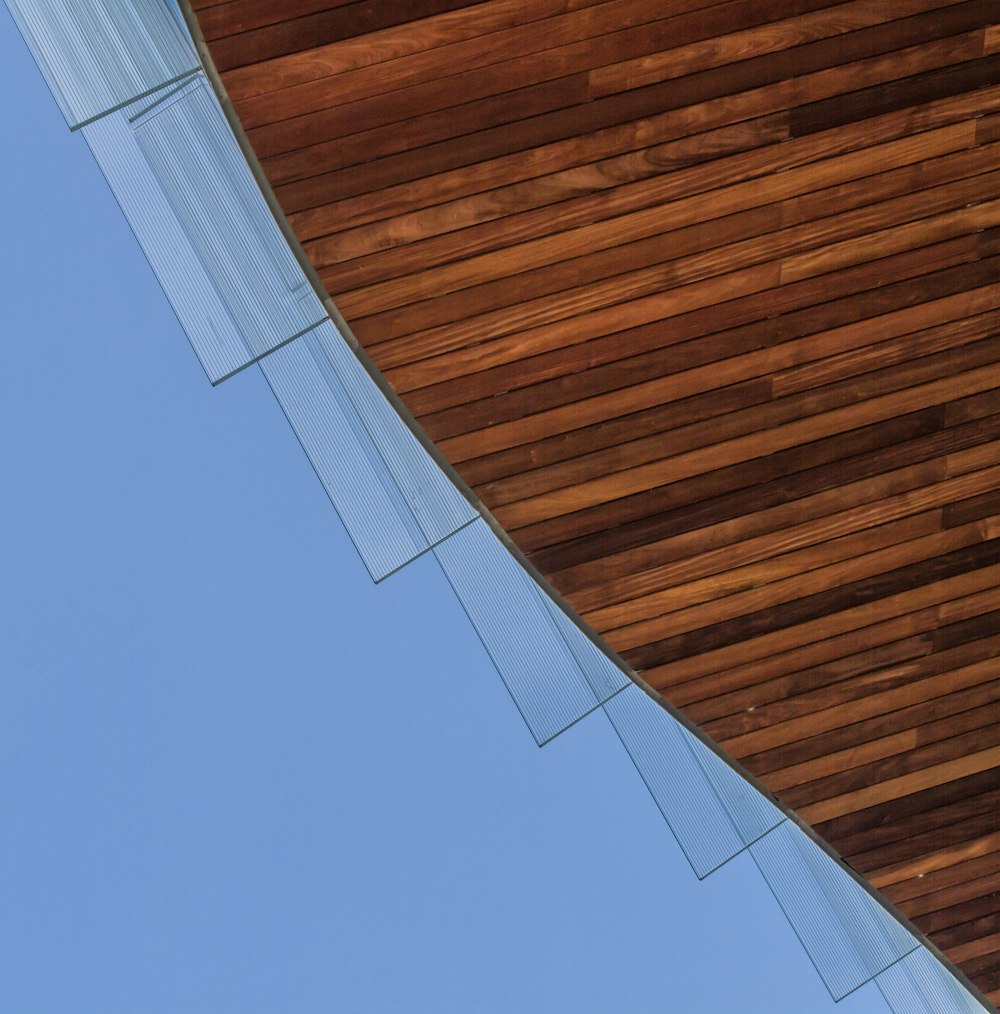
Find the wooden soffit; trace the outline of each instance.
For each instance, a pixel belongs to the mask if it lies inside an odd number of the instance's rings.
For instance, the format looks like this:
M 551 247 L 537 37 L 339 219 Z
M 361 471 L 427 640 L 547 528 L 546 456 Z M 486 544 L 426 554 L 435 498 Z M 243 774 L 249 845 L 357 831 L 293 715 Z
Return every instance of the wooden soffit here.
M 1000 995 L 1000 670 L 1000 341 L 997 337 L 1000 235 L 1000 10 L 994 0 L 770 0 L 483 0 L 194 0 L 198 22 L 225 88 L 283 210 L 340 312 L 412 414 L 539 570 L 621 657 L 813 826 L 996 1002 Z

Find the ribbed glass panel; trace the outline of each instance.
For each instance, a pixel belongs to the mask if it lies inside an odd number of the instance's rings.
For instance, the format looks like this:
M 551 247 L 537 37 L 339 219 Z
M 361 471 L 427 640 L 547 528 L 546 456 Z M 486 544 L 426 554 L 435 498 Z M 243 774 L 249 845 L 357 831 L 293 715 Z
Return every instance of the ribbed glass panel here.
M 342 337 L 332 322 L 328 321 L 307 336 L 307 344 L 331 385 L 340 387 L 347 395 L 356 413 L 417 525 L 423 547 L 429 548 L 479 516 L 477 511 L 459 491 L 414 436 Z
M 616 679 L 582 643 L 588 639 L 565 617 L 560 622 L 550 610 L 553 604 L 482 519 L 463 529 L 436 547 L 435 554 L 537 744 L 544 744 L 593 709 L 628 680 L 623 673 Z M 573 649 L 587 662 L 582 667 Z
M 893 1014 L 984 1014 L 986 1008 L 975 999 L 926 948 L 920 947 L 879 975 L 876 981 Z
M 200 68 L 193 47 L 165 3 L 160 0 L 127 3 L 122 0 L 7 0 L 7 4 L 70 127 L 74 129 Z
M 917 947 L 917 943 L 910 933 L 860 886 L 853 877 L 793 823 L 786 822 L 750 846 L 750 852 L 789 921 L 834 999 L 841 999 Z
M 571 654 L 593 694 L 595 704 L 604 702 L 631 682 L 624 672 L 601 650 L 594 643 L 560 607 L 542 592 L 540 597 L 553 623 L 563 638 Z
M 705 877 L 784 820 L 783 814 L 639 687 L 632 686 L 606 703 L 603 708 L 698 878 Z
M 287 244 L 204 77 L 200 74 L 82 128 L 83 132 L 210 379 L 214 384 L 326 318 L 324 309 Z
M 777 826 L 786 819 L 783 813 L 756 788 L 703 742 L 685 728 L 681 727 L 688 747 L 705 776 L 744 846 L 748 846 Z
M 330 320 L 260 360 L 260 367 L 374 580 L 382 579 L 476 517 L 477 513 L 428 455 L 357 359 Z

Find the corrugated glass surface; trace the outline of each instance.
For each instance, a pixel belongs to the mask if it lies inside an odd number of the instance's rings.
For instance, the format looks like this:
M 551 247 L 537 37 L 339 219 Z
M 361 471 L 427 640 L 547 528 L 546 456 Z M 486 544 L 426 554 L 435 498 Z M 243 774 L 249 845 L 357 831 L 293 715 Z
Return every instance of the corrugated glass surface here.
M 729 764 L 687 729 L 681 726 L 688 747 L 733 826 L 744 846 L 748 846 L 785 820 L 784 814 Z
M 593 693 L 595 702 L 604 702 L 631 682 L 620 667 L 609 658 L 552 599 L 542 592 L 540 597 L 552 621 L 563 638 L 583 676 Z
M 876 981 L 893 1014 L 983 1014 L 986 1010 L 945 968 L 926 948 L 920 947 L 879 975 Z
M 637 686 L 631 686 L 610 700 L 603 708 L 698 878 L 705 877 L 784 820 L 784 815 L 738 774 L 695 737 L 666 710 Z
M 154 0 L 129 4 L 119 0 L 7 0 L 7 4 L 70 127 L 74 129 L 200 68 L 193 46 L 165 3 Z
M 856 882 L 854 878 L 793 823 L 786 822 L 750 846 L 750 852 L 794 930 L 834 999 L 839 1000 L 919 946 L 913 936 Z
M 435 555 L 537 743 L 541 746 L 589 712 L 628 681 L 622 673 L 618 681 L 587 651 L 586 638 L 577 628 L 572 632 L 549 611 L 554 605 L 482 519 L 458 532 L 435 549 Z M 586 661 L 582 667 L 573 649 Z M 565 624 L 574 625 L 564 617 Z
M 214 384 L 326 318 L 325 310 L 292 254 L 203 75 L 161 91 L 83 128 L 84 134 L 210 379 Z
M 479 515 L 427 454 L 343 340 L 330 320 L 261 360 L 259 365 L 373 578 L 382 579 Z

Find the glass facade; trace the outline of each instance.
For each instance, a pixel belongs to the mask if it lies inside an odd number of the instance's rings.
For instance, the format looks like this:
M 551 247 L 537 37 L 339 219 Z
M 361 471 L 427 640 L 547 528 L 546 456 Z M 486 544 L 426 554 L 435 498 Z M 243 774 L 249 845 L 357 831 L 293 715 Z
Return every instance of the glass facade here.
M 259 365 L 373 579 L 381 580 L 467 524 L 478 516 L 399 417 L 330 320 L 260 360 Z
M 698 878 L 704 878 L 786 819 L 782 813 L 645 692 L 634 685 L 605 706 L 606 714 Z
M 560 612 L 482 519 L 442 543 L 435 551 L 438 561 L 537 743 L 542 746 L 628 684 L 627 676 L 615 666 L 601 664 L 600 653 L 565 615 L 557 622 Z
M 327 319 L 326 312 L 287 244 L 268 207 L 203 73 L 176 85 L 167 85 L 81 129 L 210 380 L 216 384 Z
M 123 3 L 118 0 L 9 0 L 7 5 L 71 129 L 78 128 L 168 84 L 201 69 L 194 48 L 166 3 Z

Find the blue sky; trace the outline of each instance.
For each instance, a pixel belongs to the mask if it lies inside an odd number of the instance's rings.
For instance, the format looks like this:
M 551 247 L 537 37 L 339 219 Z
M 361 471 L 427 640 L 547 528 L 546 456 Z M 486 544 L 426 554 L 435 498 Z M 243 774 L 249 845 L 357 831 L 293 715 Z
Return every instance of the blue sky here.
M 695 879 L 602 715 L 594 715 L 541 751 L 536 748 L 432 558 L 422 558 L 378 587 L 373 586 L 257 370 L 211 389 L 80 137 L 70 135 L 6 12 L 0 9 L 4 222 L 0 257 L 5 374 L 0 424 L 0 1012 L 591 1012 L 883 1013 L 887 1007 L 871 984 L 834 1006 L 752 864 L 740 856 L 702 884 Z

